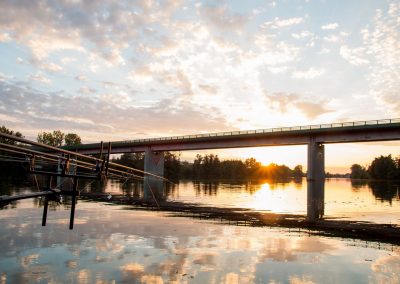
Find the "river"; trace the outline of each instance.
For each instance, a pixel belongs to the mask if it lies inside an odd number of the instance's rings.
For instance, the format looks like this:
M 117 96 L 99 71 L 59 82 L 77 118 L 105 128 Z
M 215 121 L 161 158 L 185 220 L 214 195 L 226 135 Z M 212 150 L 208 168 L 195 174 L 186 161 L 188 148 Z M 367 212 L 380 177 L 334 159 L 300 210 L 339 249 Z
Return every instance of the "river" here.
M 110 203 L 78 200 L 74 230 L 68 230 L 70 204 L 66 202 L 59 204 L 51 203 L 46 227 L 41 226 L 41 199 L 22 200 L 0 209 L 0 283 L 258 283 L 400 283 L 400 247 L 394 244 L 310 234 L 307 230 L 297 229 L 228 225 L 218 220 L 202 220 L 185 217 L 173 217 L 166 212 L 146 210 L 125 205 L 116 205 L 111 202 L 118 195 L 140 198 L 144 195 L 141 184 L 109 180 L 105 186 L 87 183 L 80 186 L 81 192 L 100 192 L 109 196 Z M 246 208 L 250 210 L 280 213 L 307 214 L 307 183 L 304 179 L 278 182 L 265 181 L 259 182 L 204 182 L 182 181 L 165 187 L 159 192 L 153 192 L 154 199 L 227 208 Z M 399 184 L 379 182 L 372 183 L 354 182 L 344 179 L 331 179 L 325 181 L 324 216 L 328 218 L 348 219 L 382 223 L 400 224 L 400 209 Z M 2 182 L 2 194 L 14 194 L 30 190 L 26 184 L 15 186 Z

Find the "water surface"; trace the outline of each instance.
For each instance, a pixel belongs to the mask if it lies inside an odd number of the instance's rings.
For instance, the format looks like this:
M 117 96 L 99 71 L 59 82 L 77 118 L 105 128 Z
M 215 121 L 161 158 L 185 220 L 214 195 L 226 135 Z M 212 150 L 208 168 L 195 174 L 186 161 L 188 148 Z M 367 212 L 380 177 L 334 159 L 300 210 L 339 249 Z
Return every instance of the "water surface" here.
M 221 207 L 233 207 L 267 211 L 278 213 L 307 214 L 307 182 L 304 178 L 300 180 L 272 181 L 239 181 L 235 182 L 211 181 L 207 182 L 181 181 L 174 185 L 165 185 L 161 192 L 153 193 L 157 199 L 171 200 Z M 400 225 L 400 183 L 355 181 L 348 179 L 327 179 L 325 183 L 324 204 L 324 217 L 392 224 Z M 131 197 L 143 197 L 143 191 L 141 183 L 125 184 L 118 181 L 110 181 L 101 191 L 113 194 L 124 194 Z M 99 190 L 98 187 L 88 186 L 87 190 Z
M 75 227 L 73 231 L 67 230 L 69 213 L 67 206 L 56 206 L 50 211 L 47 227 L 40 227 L 41 212 L 28 201 L 21 201 L 21 207 L 0 211 L 1 244 L 0 267 L 1 283 L 182 283 L 384 283 L 399 283 L 400 250 L 398 246 L 353 240 L 311 236 L 304 232 L 295 230 L 231 226 L 179 217 L 169 217 L 160 213 L 149 211 L 128 210 L 119 206 L 80 201 L 77 208 Z
M 74 230 L 68 230 L 70 201 L 65 199 L 62 204 L 50 203 L 46 228 L 41 226 L 42 199 L 20 200 L 0 210 L 0 283 L 400 283 L 400 247 L 396 245 L 314 235 L 300 229 L 237 226 L 222 224 L 215 220 L 207 221 L 182 217 L 172 217 L 162 212 L 138 209 L 134 207 L 78 200 Z M 173 186 L 168 186 L 153 194 L 155 198 L 225 207 L 243 207 L 255 210 L 267 210 L 279 213 L 285 212 L 306 214 L 306 181 L 281 182 L 206 182 L 182 181 Z M 325 216 L 360 219 L 378 222 L 399 222 L 399 198 L 397 184 L 356 184 L 346 180 L 328 180 L 325 185 Z M 141 184 L 110 181 L 104 186 L 93 183 L 81 184 L 80 190 L 116 194 L 140 198 L 144 193 Z M 6 186 L 2 184 L 2 194 L 12 194 L 32 190 L 19 186 Z

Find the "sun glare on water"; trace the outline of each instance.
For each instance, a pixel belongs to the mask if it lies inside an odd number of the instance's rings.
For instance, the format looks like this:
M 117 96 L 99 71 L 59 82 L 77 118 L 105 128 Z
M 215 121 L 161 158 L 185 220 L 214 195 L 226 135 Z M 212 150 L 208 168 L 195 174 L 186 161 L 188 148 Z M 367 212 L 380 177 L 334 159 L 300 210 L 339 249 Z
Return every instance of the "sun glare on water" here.
M 245 207 L 250 208 L 257 210 L 261 210 L 270 211 L 274 213 L 304 213 L 306 209 L 303 205 L 306 197 L 306 190 L 297 189 L 293 183 L 283 185 L 275 184 L 272 186 L 268 183 L 264 183 L 252 196 L 251 198 L 245 206 Z

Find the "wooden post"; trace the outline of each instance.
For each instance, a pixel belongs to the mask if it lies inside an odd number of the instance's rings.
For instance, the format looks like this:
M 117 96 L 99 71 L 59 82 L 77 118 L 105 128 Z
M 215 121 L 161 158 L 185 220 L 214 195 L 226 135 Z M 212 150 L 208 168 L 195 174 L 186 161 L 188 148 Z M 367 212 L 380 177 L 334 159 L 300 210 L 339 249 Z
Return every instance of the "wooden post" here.
M 43 211 L 42 222 L 42 226 L 46 226 L 47 217 L 48 205 L 48 198 L 49 197 L 45 196 L 45 201 Z M 46 190 L 50 190 L 51 188 L 52 180 L 52 176 L 49 176 L 48 179 L 47 186 Z
M 71 208 L 70 215 L 70 220 L 69 229 L 72 230 L 74 225 L 75 208 L 76 202 L 77 193 L 78 179 L 77 177 L 74 177 L 73 185 L 72 198 Z

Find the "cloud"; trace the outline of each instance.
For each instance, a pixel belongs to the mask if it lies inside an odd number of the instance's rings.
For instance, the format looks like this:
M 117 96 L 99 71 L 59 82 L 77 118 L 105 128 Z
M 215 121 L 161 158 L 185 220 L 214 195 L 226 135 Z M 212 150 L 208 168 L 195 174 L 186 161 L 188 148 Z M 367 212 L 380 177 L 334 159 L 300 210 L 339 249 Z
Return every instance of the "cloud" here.
M 320 102 L 300 101 L 294 103 L 295 106 L 310 119 L 314 119 L 318 117 L 327 113 L 331 112 L 333 111 L 328 109 Z
M 97 92 L 96 89 L 90 88 L 85 86 L 80 88 L 79 87 L 78 93 L 84 94 L 88 95 L 93 94 Z
M 340 41 L 340 37 L 337 35 L 328 35 L 330 36 L 325 36 L 323 39 L 328 42 L 333 43 L 339 42 Z
M 286 27 L 294 25 L 297 25 L 304 22 L 304 19 L 299 17 L 295 17 L 297 18 L 292 18 L 281 20 L 277 20 L 275 23 L 276 26 L 279 27 Z
M 320 116 L 333 111 L 326 108 L 327 101 L 319 99 L 313 98 L 307 98 L 295 93 L 289 93 L 279 92 L 270 94 L 266 93 L 266 98 L 269 105 L 272 109 L 277 109 L 280 113 L 285 113 L 294 108 L 298 110 L 302 113 L 309 119 L 314 119 Z
M 54 63 L 48 63 L 44 62 L 40 64 L 40 68 L 47 71 L 54 72 L 59 72 L 64 69 L 61 66 Z
M 202 84 L 201 85 L 200 83 L 199 88 L 206 92 L 210 94 L 216 94 L 218 92 L 218 88 L 217 86 Z
M 300 48 L 282 41 L 277 42 L 269 36 L 264 34 L 259 33 L 254 36 L 254 42 L 255 46 L 259 49 L 258 55 L 253 55 L 254 59 L 261 64 L 272 65 L 274 66 L 292 62 L 298 58 L 300 52 Z
M 35 74 L 29 76 L 29 79 L 32 80 L 46 84 L 50 84 L 51 82 L 51 80 L 45 77 L 42 73 L 39 72 Z
M 331 53 L 331 49 L 325 48 L 323 48 L 317 53 L 322 55 L 323 54 L 327 54 Z
M 4 33 L 0 33 L 0 42 L 8 42 L 12 40 L 12 39 L 9 33 L 3 32 Z
M 388 254 L 390 255 L 385 255 L 381 256 L 374 261 L 371 265 L 371 269 L 374 273 L 374 278 L 376 283 L 386 283 L 384 282 L 393 283 L 398 283 L 400 282 L 400 278 L 398 275 L 397 271 L 399 271 L 400 267 L 400 260 L 397 256 Z
M 132 278 L 136 278 L 141 276 L 145 273 L 145 269 L 144 266 L 138 263 L 128 263 L 120 267 L 120 269 L 124 275 L 125 277 Z
M 0 9 L 5 12 L 0 22 L 0 30 L 8 31 L 7 38 L 4 33 L 1 39 L 11 39 L 28 47 L 32 52 L 33 58 L 38 61 L 44 60 L 52 53 L 65 50 L 74 50 L 85 54 L 93 53 L 107 62 L 114 64 L 126 64 L 121 53 L 129 48 L 132 41 L 137 40 L 143 30 L 149 25 L 157 24 L 164 25 L 174 11 L 179 8 L 178 1 L 170 1 L 166 4 L 160 4 L 150 1 L 139 1 L 134 3 L 122 1 L 93 2 L 77 1 L 62 1 L 56 4 L 52 0 L 38 2 L 34 1 L 19 3 L 4 1 L 0 2 Z
M 389 112 L 393 115 L 400 115 L 400 101 L 399 97 L 400 83 L 400 23 L 397 12 L 400 11 L 400 3 L 391 3 L 387 11 L 377 10 L 374 19 L 374 25 L 362 30 L 363 42 L 365 52 L 368 56 L 370 63 L 370 74 L 367 79 L 370 83 L 370 93 L 377 101 L 381 105 L 385 108 L 385 112 Z
M 121 105 L 111 100 L 106 96 L 93 96 L 81 95 L 71 96 L 62 92 L 46 93 L 33 89 L 23 82 L 17 82 L 13 83 L 0 81 L 0 108 L 3 115 L 13 117 L 18 121 L 7 127 L 15 128 L 24 133 L 37 133 L 45 130 L 60 129 L 64 131 L 73 131 L 80 134 L 86 142 L 102 139 L 133 139 L 132 133 L 144 132 L 151 136 L 164 136 L 186 134 L 214 131 L 221 131 L 229 128 L 225 120 L 217 110 L 205 107 L 199 110 L 184 102 L 178 102 L 174 100 L 164 100 L 147 107 L 138 107 L 130 105 Z
M 304 22 L 304 19 L 301 17 L 295 17 L 291 18 L 285 19 L 276 18 L 272 21 L 266 22 L 261 26 L 268 27 L 269 27 L 273 29 L 285 28 L 300 24 Z
M 83 81 L 82 82 L 87 80 L 87 77 L 86 76 L 81 74 L 82 75 L 77 75 L 75 78 L 75 80 L 79 81 Z
M 76 62 L 77 60 L 76 58 L 70 57 L 64 57 L 61 59 L 61 63 L 65 65 L 68 64 L 73 63 L 71 62 Z
M 229 31 L 238 32 L 243 31 L 249 19 L 249 17 L 245 15 L 239 14 L 234 14 L 230 12 L 227 5 L 220 6 L 200 5 L 198 8 L 198 12 L 205 21 L 213 28 L 223 31 Z
M 325 73 L 325 69 L 321 68 L 316 68 L 312 67 L 308 69 L 300 71 L 301 70 L 297 70 L 292 73 L 292 78 L 299 79 L 313 79 L 321 76 Z
M 345 45 L 344 45 L 340 47 L 340 55 L 346 60 L 353 65 L 359 66 L 368 64 L 369 62 L 370 61 L 366 58 L 365 49 L 366 48 L 354 48 L 352 49 Z
M 336 23 L 332 23 L 321 26 L 321 29 L 324 30 L 336 30 L 339 26 L 339 24 L 335 22 Z
M 301 39 L 309 37 L 312 37 L 314 34 L 312 32 L 308 31 L 304 30 L 306 31 L 302 31 L 299 33 L 292 33 L 292 37 L 296 39 Z

